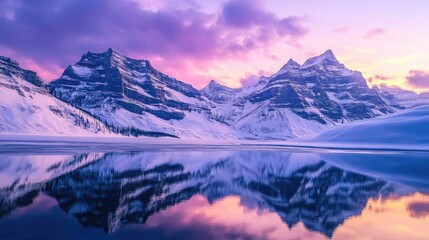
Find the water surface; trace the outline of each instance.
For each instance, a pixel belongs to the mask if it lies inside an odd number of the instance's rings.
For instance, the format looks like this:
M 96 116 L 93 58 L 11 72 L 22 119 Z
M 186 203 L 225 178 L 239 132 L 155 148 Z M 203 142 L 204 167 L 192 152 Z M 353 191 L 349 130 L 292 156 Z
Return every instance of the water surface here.
M 429 159 L 427 153 L 397 152 L 310 152 L 297 149 L 259 149 L 191 148 L 163 148 L 132 151 L 128 148 L 111 152 L 90 150 L 75 155 L 69 151 L 42 151 L 28 147 L 18 152 L 4 151 L 0 156 L 0 239 L 267 239 L 428 239 L 427 228 L 429 224 Z

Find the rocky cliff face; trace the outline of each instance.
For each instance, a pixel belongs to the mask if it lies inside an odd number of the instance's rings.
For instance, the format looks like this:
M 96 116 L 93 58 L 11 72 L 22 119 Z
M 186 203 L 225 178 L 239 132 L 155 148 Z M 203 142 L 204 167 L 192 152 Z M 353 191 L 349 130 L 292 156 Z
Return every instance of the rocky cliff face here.
M 291 60 L 274 75 L 263 89 L 255 93 L 250 96 L 250 101 L 255 103 L 259 102 L 268 101 L 275 107 L 282 108 L 290 108 L 293 112 L 306 119 L 315 120 L 323 124 L 330 122 L 341 123 L 341 122 L 369 118 L 393 112 L 380 97 L 377 92 L 369 88 L 361 73 L 347 69 L 343 64 L 339 63 L 333 54 L 329 49 L 328 51 L 319 56 L 307 60 L 302 66 Z

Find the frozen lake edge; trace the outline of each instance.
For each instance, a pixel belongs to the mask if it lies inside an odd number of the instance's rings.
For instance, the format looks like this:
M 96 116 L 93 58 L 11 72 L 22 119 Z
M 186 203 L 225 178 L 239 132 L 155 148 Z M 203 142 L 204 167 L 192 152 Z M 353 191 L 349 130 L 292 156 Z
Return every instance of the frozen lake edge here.
M 223 150 L 268 150 L 300 152 L 325 152 L 332 153 L 336 152 L 359 153 L 429 153 L 429 144 L 378 144 L 322 142 L 278 141 L 235 140 L 201 139 L 182 139 L 160 138 L 142 138 L 120 137 L 83 137 L 61 136 L 10 135 L 0 135 L 0 154 L 33 153 L 73 153 L 96 152 L 127 151 L 166 151 L 170 150 L 195 151 L 205 151 L 222 149 Z

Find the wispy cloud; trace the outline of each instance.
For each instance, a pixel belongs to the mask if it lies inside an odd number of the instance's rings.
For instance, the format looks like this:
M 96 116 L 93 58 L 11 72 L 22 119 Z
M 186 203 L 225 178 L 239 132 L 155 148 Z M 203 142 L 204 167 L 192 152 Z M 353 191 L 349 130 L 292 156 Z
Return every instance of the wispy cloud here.
M 375 28 L 370 30 L 365 33 L 364 38 L 369 39 L 371 39 L 382 35 L 386 33 L 386 30 L 384 28 L 378 27 L 379 28 Z
M 393 77 L 387 76 L 381 74 L 377 74 L 372 77 L 370 77 L 366 80 L 371 83 L 376 82 L 383 82 L 393 79 Z
M 351 28 L 347 26 L 343 26 L 338 28 L 337 28 L 333 30 L 333 33 L 340 34 L 344 34 L 349 33 L 351 29 L 349 29 Z

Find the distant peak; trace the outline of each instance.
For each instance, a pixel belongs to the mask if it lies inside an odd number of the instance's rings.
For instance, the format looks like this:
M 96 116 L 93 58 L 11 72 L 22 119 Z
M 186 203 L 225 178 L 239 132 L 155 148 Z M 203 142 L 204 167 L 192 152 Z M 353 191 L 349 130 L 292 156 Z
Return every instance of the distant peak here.
M 320 59 L 328 59 L 337 61 L 337 60 L 332 50 L 330 49 L 328 49 L 328 50 L 318 56 L 317 56 L 313 58 Z
M 202 89 L 209 89 L 216 88 L 220 86 L 223 86 L 221 85 L 217 82 L 218 81 L 212 80 Z
M 82 56 L 81 60 L 99 58 L 97 57 L 112 58 L 121 58 L 124 56 L 117 51 L 117 50 L 110 48 L 107 51 L 103 52 L 95 52 L 89 51 Z
M 108 51 L 102 54 L 107 57 L 109 60 L 111 65 L 113 66 L 117 66 L 117 65 L 122 63 L 124 60 L 125 59 L 123 55 L 121 54 L 116 50 L 112 48 L 110 48 L 107 50 Z
M 322 54 L 319 56 L 332 57 L 330 58 L 335 58 L 335 56 L 332 50 L 330 49 L 329 49 Z
M 296 65 L 300 66 L 299 63 L 298 63 L 292 59 L 289 59 L 287 63 L 285 64 L 288 65 Z
M 123 67 L 125 63 L 136 65 L 150 69 L 158 71 L 154 68 L 148 60 L 142 59 L 136 59 L 128 57 L 122 54 L 118 51 L 112 48 L 108 48 L 105 52 L 93 52 L 89 51 L 83 55 L 80 60 L 75 64 L 78 65 L 93 67 L 98 65 L 102 63 L 104 64 L 108 64 L 112 67 L 115 67 L 119 65 Z
M 212 80 L 207 84 L 210 85 L 220 85 L 216 80 Z
M 287 63 L 284 65 L 283 66 L 281 69 L 282 70 L 288 69 L 292 69 L 301 67 L 301 65 L 292 59 L 289 59 Z
M 330 49 L 329 49 L 320 55 L 310 58 L 305 62 L 303 66 L 305 67 L 310 66 L 316 64 L 318 64 L 326 60 L 328 60 L 332 62 L 338 63 L 338 61 L 335 56 L 332 50 Z
M 122 55 L 118 52 L 120 51 L 115 50 L 117 49 L 109 48 L 107 51 L 107 53 L 113 54 L 117 54 Z
M 124 56 L 118 52 L 120 51 L 118 51 L 112 48 L 108 48 L 108 50 L 103 52 L 95 52 L 89 51 L 85 54 L 82 57 L 82 59 L 90 58 L 91 59 L 95 57 L 95 58 L 99 57 L 116 58 L 121 58 Z
M 230 88 L 221 84 L 215 80 L 211 80 L 203 89 L 207 90 L 222 89 L 233 89 L 231 88 Z
M 110 56 L 118 57 L 122 57 L 122 54 L 118 51 L 112 48 L 110 48 L 107 50 L 107 54 Z

